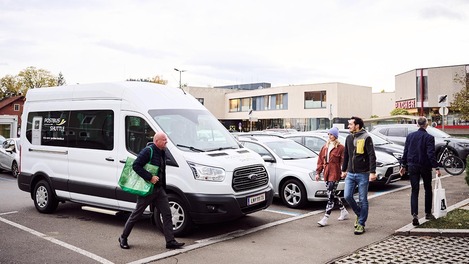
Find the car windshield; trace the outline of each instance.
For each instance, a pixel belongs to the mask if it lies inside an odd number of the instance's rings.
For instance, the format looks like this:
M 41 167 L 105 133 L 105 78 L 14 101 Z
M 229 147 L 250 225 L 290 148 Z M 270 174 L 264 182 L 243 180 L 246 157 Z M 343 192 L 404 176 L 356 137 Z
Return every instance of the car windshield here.
M 237 149 L 241 147 L 229 132 L 211 113 L 206 110 L 178 109 L 165 109 L 163 110 L 150 110 L 149 113 L 174 144 L 181 149 L 187 151 L 201 152 L 228 149 Z
M 285 160 L 313 158 L 317 157 L 316 153 L 303 146 L 296 142 L 289 140 L 283 140 L 279 141 L 271 141 L 265 143 L 268 147 L 280 157 Z

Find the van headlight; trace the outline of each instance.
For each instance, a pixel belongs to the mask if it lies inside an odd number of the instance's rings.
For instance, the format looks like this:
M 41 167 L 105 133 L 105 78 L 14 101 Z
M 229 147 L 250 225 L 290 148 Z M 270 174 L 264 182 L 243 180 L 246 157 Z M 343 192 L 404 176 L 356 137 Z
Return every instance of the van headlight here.
M 224 169 L 193 163 L 187 162 L 190 167 L 196 180 L 211 181 L 220 182 L 224 180 L 226 174 Z
M 402 158 L 403 154 L 401 153 L 393 153 L 393 155 L 396 159 L 400 160 Z

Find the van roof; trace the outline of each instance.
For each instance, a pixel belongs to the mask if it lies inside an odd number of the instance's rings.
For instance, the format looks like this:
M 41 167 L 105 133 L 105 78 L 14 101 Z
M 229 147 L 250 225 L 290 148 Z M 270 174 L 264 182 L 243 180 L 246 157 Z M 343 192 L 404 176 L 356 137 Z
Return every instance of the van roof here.
M 149 82 L 141 82 L 128 81 L 124 82 L 97 83 L 89 84 L 81 84 L 44 88 L 29 89 L 26 96 L 26 102 L 56 101 L 109 100 L 115 100 L 126 101 L 132 104 L 148 109 L 158 108 L 173 109 L 184 109 L 189 108 L 194 109 L 205 109 L 202 105 L 189 94 L 185 92 L 181 89 Z

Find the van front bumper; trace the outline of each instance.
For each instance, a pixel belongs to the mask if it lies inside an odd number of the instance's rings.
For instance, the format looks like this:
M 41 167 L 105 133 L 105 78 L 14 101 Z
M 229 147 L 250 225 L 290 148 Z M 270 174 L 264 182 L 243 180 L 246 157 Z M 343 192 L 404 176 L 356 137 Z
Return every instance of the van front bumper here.
M 270 186 L 262 190 L 241 195 L 215 195 L 203 194 L 185 193 L 187 200 L 190 204 L 191 211 L 190 214 L 193 222 L 199 224 L 206 224 L 234 220 L 248 214 L 265 209 L 271 205 L 273 198 L 273 191 Z M 248 200 L 263 194 L 265 195 L 265 200 L 248 206 Z

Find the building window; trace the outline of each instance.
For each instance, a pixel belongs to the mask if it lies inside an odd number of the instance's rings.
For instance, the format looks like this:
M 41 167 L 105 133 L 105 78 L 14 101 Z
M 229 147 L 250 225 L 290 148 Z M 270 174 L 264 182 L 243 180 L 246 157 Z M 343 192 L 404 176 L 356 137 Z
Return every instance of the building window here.
M 241 100 L 241 111 L 243 112 L 247 112 L 251 110 L 251 98 L 244 98 L 242 99 Z
M 229 108 L 230 106 L 229 111 L 232 112 L 239 112 L 240 110 L 240 99 L 230 99 L 229 104 Z
M 14 111 L 20 111 L 20 104 L 14 104 Z
M 326 91 L 314 91 L 309 92 L 305 92 L 305 103 L 304 107 L 305 109 L 322 108 L 326 108 L 327 104 L 326 103 Z

